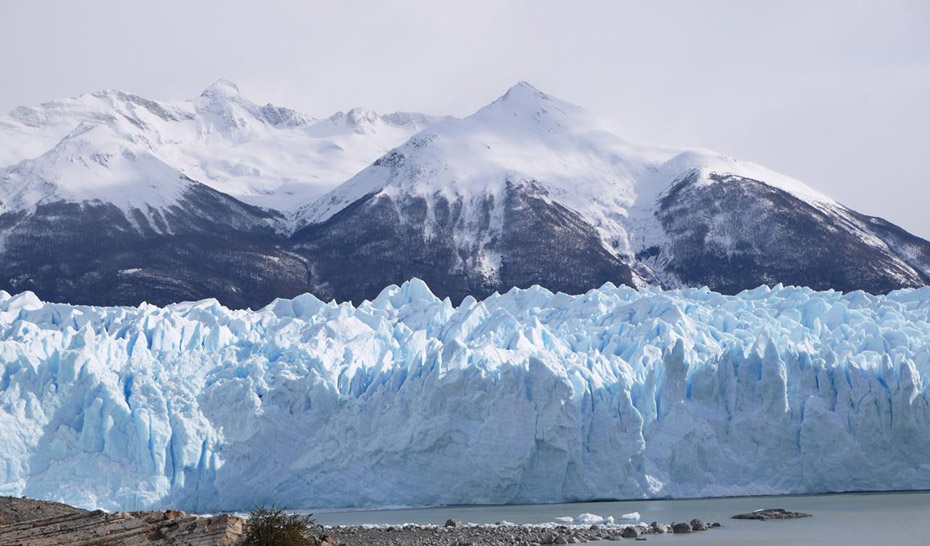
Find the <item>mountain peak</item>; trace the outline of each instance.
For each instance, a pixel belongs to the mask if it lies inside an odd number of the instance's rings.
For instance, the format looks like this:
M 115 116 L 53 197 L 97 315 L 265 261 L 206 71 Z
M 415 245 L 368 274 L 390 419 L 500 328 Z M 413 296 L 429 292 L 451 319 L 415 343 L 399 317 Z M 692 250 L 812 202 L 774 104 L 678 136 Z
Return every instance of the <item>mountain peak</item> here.
M 361 107 L 357 107 L 350 110 L 345 114 L 348 122 L 355 126 L 369 125 L 375 122 L 379 117 L 378 113 L 371 109 Z
M 231 97 L 239 95 L 239 88 L 235 83 L 227 79 L 220 78 L 202 92 L 201 97 L 214 96 L 222 96 Z
M 590 115 L 581 108 L 552 96 L 541 91 L 526 81 L 520 81 L 511 87 L 499 98 L 477 112 L 476 116 L 481 119 L 494 118 L 500 120 L 502 115 L 504 119 L 518 118 L 534 125 L 541 123 L 560 125 L 568 116 L 578 121 L 585 119 L 589 121 Z
M 500 98 L 504 99 L 533 98 L 547 100 L 551 100 L 550 96 L 544 93 L 528 82 L 524 81 L 520 81 L 508 89 L 508 91 Z
M 558 102 L 562 102 L 541 91 L 526 81 L 520 81 L 511 87 L 499 98 L 493 103 L 500 104 L 506 104 L 511 107 L 530 106 L 539 106 Z

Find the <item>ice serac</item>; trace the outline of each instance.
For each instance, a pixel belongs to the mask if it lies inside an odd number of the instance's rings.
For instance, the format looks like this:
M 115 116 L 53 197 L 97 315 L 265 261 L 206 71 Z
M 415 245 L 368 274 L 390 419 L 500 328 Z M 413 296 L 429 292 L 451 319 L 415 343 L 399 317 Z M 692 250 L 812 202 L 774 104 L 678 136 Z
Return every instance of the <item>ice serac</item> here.
M 434 296 L 423 281 L 411 280 L 359 305 L 324 303 L 309 294 L 276 302 L 258 311 L 234 311 L 210 300 L 159 307 L 87 307 L 45 303 L 30 293 L 0 295 L 0 494 L 56 499 L 83 506 L 115 509 L 174 506 L 197 511 L 245 510 L 261 502 L 296 507 L 548 502 L 612 498 L 680 497 L 930 488 L 930 398 L 926 383 L 930 367 L 930 289 L 901 290 L 882 296 L 775 286 L 724 296 L 707 290 L 643 291 L 610 285 L 573 297 L 536 287 L 454 304 Z

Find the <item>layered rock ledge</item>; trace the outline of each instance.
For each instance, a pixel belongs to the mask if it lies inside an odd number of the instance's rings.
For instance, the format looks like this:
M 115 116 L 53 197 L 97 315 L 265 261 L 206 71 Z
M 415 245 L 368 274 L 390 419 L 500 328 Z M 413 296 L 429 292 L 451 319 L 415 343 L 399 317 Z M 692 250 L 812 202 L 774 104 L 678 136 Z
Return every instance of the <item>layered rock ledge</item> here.
M 243 519 L 232 515 L 202 517 L 175 510 L 109 513 L 99 510 L 87 511 L 55 503 L 5 497 L 0 500 L 0 546 L 56 546 L 60 545 L 79 546 L 165 546 L 182 544 L 188 546 L 233 546 L 243 534 Z

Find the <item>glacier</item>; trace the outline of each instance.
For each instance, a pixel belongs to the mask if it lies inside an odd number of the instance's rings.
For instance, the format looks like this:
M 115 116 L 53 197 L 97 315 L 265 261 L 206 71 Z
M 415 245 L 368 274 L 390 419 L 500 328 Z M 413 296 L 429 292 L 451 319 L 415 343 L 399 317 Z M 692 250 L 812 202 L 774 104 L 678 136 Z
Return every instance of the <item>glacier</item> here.
M 777 285 L 725 296 L 706 289 L 642 290 L 608 284 L 576 297 L 533 287 L 452 305 L 415 278 L 359 305 L 321 301 L 310 295 L 277 301 L 257 311 L 227 309 L 213 300 L 158 306 L 96 307 L 48 303 L 27 292 L 15 295 L 0 291 L 0 494 L 28 496 L 114 510 L 173 506 L 193 511 L 247 510 L 262 502 L 295 508 L 364 506 L 556 502 L 601 499 L 716 496 L 930 488 L 930 399 L 924 378 L 930 376 L 930 288 L 899 290 L 886 295 L 828 292 Z

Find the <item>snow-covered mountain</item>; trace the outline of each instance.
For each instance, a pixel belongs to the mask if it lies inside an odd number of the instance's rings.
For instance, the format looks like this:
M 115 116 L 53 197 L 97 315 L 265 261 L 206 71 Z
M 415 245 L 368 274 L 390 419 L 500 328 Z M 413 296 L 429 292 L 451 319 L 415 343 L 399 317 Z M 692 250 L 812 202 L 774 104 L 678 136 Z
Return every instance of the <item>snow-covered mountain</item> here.
M 607 285 L 575 297 L 535 288 L 453 305 L 432 295 L 423 282 L 411 281 L 360 305 L 324 303 L 310 295 L 276 302 L 257 312 L 228 310 L 213 300 L 160 307 L 93 308 L 44 303 L 30 293 L 0 298 L 0 494 L 56 499 L 83 506 L 122 509 L 178 507 L 197 511 L 247 510 L 262 502 L 300 509 L 330 506 L 548 502 L 617 498 L 681 497 L 920 489 L 930 488 L 930 349 L 930 287 L 878 296 L 775 287 L 726 296 L 698 289 L 665 292 Z
M 191 101 L 155 101 L 112 89 L 71 99 L 55 101 L 31 108 L 18 108 L 0 120 L 0 169 L 6 168 L 0 199 L 7 208 L 21 208 L 58 199 L 73 201 L 98 200 L 132 208 L 159 207 L 176 200 L 166 169 L 173 169 L 192 179 L 249 204 L 285 212 L 337 186 L 383 154 L 439 118 L 409 113 L 380 114 L 360 108 L 319 120 L 272 104 L 260 106 L 240 95 L 236 84 L 221 79 Z M 11 199 L 25 183 L 32 187 L 27 198 Z
M 781 282 L 824 289 L 883 291 L 906 286 L 923 286 L 930 278 L 930 244 L 881 220 L 859 215 L 800 182 L 758 166 L 707 151 L 685 151 L 631 144 L 611 133 L 587 112 L 520 82 L 499 99 L 463 120 L 449 119 L 420 132 L 339 187 L 301 209 L 301 222 L 308 225 L 292 237 L 300 252 L 308 257 L 323 282 L 312 286 L 316 293 L 341 299 L 373 298 L 385 284 L 413 277 L 423 278 L 441 294 L 455 297 L 535 284 L 575 294 L 608 281 L 640 286 L 707 286 L 727 292 Z M 351 264 L 366 265 L 356 273 Z
M 273 105 L 260 106 L 241 96 L 235 84 L 220 80 L 192 101 L 154 101 L 119 91 L 107 91 L 15 110 L 0 120 L 0 287 L 13 290 L 32 289 L 54 300 L 108 304 L 180 301 L 212 296 L 234 306 L 260 306 L 275 297 L 299 295 L 308 289 L 306 261 L 280 247 L 290 232 L 294 208 L 331 189 L 438 118 L 408 113 L 381 115 L 361 108 L 319 120 Z
M 762 167 L 705 151 L 688 151 L 632 144 L 605 129 L 591 114 L 522 83 L 464 120 L 405 113 L 381 115 L 360 108 L 317 120 L 289 109 L 248 101 L 231 82 L 219 81 L 191 101 L 154 101 L 119 91 L 108 91 L 16 110 L 0 120 L 0 286 L 13 291 L 29 289 L 49 299 L 87 303 L 128 304 L 216 297 L 228 305 L 259 307 L 275 296 L 290 297 L 309 290 L 321 297 L 358 301 L 376 296 L 384 286 L 419 276 L 439 294 L 459 301 L 468 294 L 483 296 L 515 286 L 539 285 L 576 294 L 608 281 L 636 286 L 707 286 L 727 293 L 771 283 L 878 292 L 926 284 L 930 278 L 930 244 L 887 222 L 854 212 L 803 184 Z

